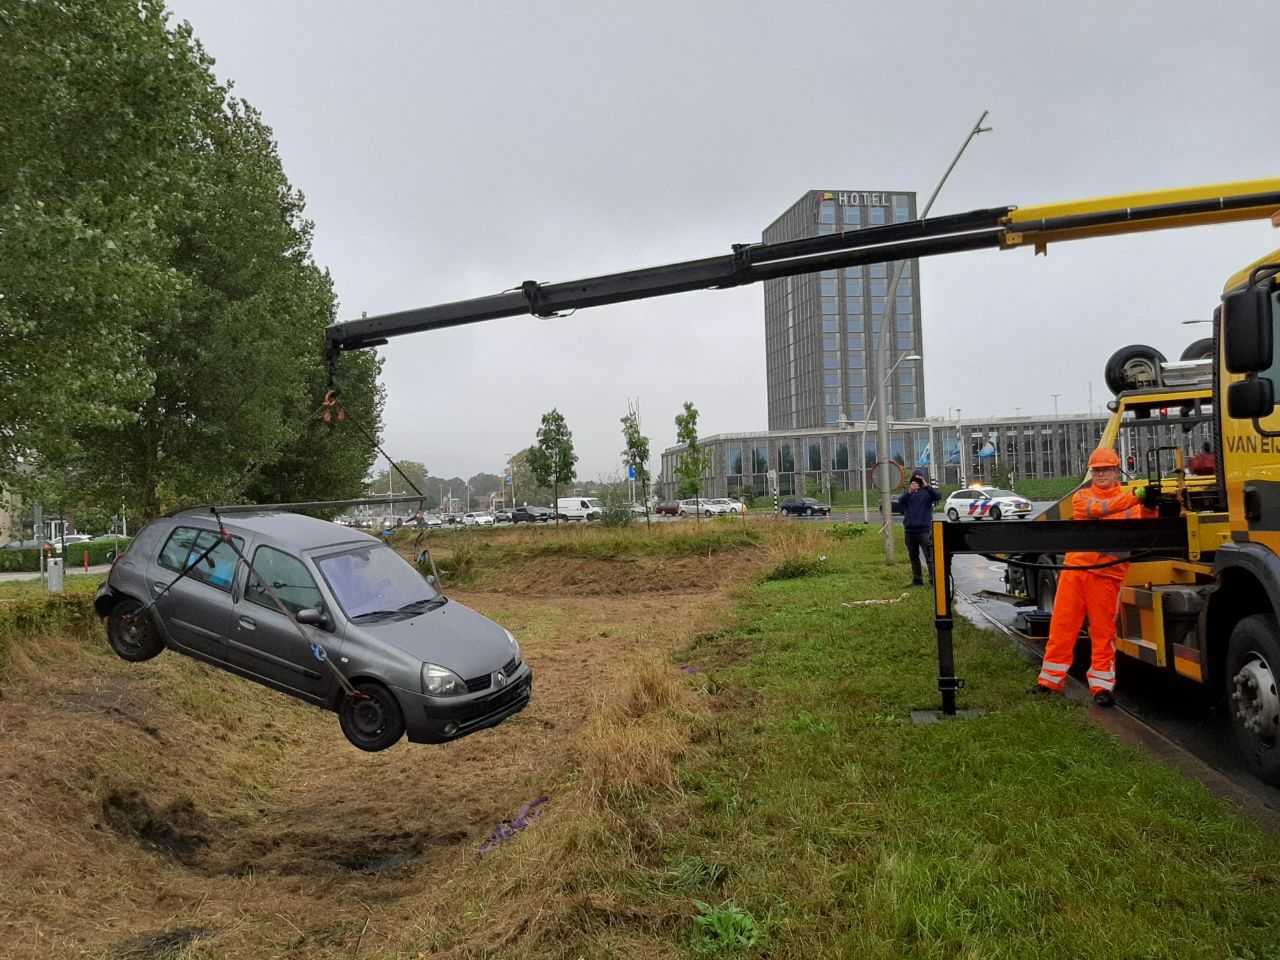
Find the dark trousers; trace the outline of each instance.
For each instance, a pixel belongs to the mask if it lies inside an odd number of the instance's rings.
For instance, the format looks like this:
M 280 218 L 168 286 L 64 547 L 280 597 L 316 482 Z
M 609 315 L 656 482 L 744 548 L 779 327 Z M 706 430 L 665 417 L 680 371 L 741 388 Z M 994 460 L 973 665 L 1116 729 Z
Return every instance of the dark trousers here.
M 920 555 L 922 551 L 927 565 L 930 582 L 934 580 L 934 564 L 932 534 L 932 526 L 923 528 L 904 528 L 904 536 L 907 552 L 910 559 L 912 574 L 912 581 L 916 583 L 923 583 Z

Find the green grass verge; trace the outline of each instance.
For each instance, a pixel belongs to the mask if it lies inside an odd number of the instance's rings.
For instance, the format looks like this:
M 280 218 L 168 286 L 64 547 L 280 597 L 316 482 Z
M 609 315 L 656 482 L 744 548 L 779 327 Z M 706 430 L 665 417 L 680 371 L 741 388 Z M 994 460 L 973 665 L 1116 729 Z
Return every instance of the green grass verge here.
M 769 957 L 1159 958 L 1262 958 L 1280 952 L 1280 842 L 1171 770 L 1112 740 L 1076 705 L 1024 696 L 1034 674 L 1000 635 L 956 625 L 958 672 L 968 680 L 960 705 L 988 711 L 979 718 L 916 726 L 909 710 L 938 706 L 931 596 L 920 590 L 896 604 L 844 608 L 842 601 L 899 595 L 906 565 L 884 568 L 877 538 L 856 538 L 833 546 L 822 576 L 764 582 L 749 589 L 735 625 L 705 638 L 684 656 L 699 668 L 719 708 L 703 736 L 707 744 L 681 767 L 689 809 L 662 838 L 667 877 L 647 893 L 688 898 L 687 916 L 702 915 L 697 928 L 674 935 L 682 946 L 705 952 L 719 949 L 705 934 L 708 908 L 760 929 L 755 952 Z

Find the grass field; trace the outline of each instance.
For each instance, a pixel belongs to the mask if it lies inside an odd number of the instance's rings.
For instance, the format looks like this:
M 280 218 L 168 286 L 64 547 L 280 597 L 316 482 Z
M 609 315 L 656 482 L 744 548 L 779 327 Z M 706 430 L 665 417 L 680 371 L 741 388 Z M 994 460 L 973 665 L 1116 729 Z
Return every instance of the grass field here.
M 932 610 L 923 590 L 903 595 L 904 567 L 884 568 L 876 535 L 831 537 L 832 524 L 760 523 L 750 527 L 667 525 L 659 531 L 518 531 L 471 542 L 464 586 L 450 593 L 516 631 L 537 674 L 533 705 L 504 726 L 443 747 L 402 746 L 371 756 L 345 746 L 331 717 L 170 653 L 138 666 L 107 657 L 85 596 L 0 605 L 0 644 L 9 644 L 0 681 L 0 725 L 11 742 L 0 758 L 0 957 L 131 957 L 135 960 L 318 958 L 646 957 L 1239 958 L 1278 956 L 1280 842 L 1217 800 L 1099 730 L 1080 705 L 1024 697 L 1033 672 L 999 637 L 959 624 L 956 635 L 962 706 L 986 710 L 980 718 L 918 727 L 909 710 L 937 705 Z M 540 796 L 549 798 L 527 828 L 480 856 L 497 825 Z

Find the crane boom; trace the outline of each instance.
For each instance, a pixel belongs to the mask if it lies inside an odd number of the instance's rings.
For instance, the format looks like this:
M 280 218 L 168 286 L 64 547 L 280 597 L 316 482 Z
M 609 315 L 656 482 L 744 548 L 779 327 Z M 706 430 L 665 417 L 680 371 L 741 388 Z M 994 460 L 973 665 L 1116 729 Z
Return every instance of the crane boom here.
M 1028 246 L 1043 253 L 1051 242 L 1264 218 L 1280 222 L 1280 177 L 1025 207 L 998 207 L 776 243 L 735 244 L 728 254 L 558 283 L 523 282 L 519 287 L 498 294 L 331 324 L 326 330 L 326 351 L 332 366 L 340 352 L 377 346 L 396 336 L 524 314 L 547 317 L 570 310 L 655 297 L 694 290 L 728 288 L 769 279 L 860 265 L 983 249 L 1011 249 Z

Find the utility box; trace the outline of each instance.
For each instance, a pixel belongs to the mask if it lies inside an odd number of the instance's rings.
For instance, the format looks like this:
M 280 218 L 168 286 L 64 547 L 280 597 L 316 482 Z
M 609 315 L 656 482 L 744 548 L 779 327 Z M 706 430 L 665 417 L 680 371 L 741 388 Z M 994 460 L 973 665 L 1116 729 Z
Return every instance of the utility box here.
M 52 593 L 62 593 L 64 588 L 64 561 L 62 557 L 49 557 L 46 562 L 46 569 L 48 581 L 48 591 Z

